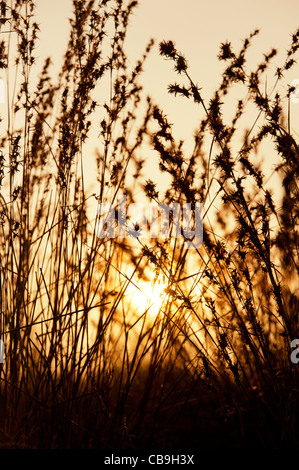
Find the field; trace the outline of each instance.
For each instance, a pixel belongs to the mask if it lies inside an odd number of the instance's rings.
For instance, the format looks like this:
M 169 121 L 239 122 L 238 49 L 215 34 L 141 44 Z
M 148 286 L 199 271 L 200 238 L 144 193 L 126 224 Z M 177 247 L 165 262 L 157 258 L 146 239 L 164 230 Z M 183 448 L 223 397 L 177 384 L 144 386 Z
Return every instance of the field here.
M 201 113 L 191 153 L 173 134 L 171 121 L 159 104 L 142 92 L 143 66 L 152 51 L 153 43 L 144 46 L 144 55 L 133 65 L 126 54 L 125 39 L 137 1 L 118 0 L 74 0 L 69 41 L 60 73 L 52 75 L 50 58 L 46 60 L 37 80 L 34 74 L 39 30 L 33 0 L 0 1 L 0 63 L 7 93 L 1 108 L 0 163 L 0 321 L 0 449 L 171 449 L 298 448 L 299 335 L 298 258 L 298 190 L 299 156 L 298 141 L 290 126 L 290 110 L 297 98 L 295 86 L 290 86 L 285 97 L 277 91 L 285 74 L 295 66 L 299 43 L 299 29 L 291 35 L 282 64 L 274 66 L 277 50 L 271 47 L 254 69 L 247 66 L 247 54 L 260 31 L 249 32 L 238 51 L 230 42 L 220 43 L 218 60 L 223 64 L 223 72 L 212 97 L 205 97 L 204 85 L 191 76 L 187 59 L 188 51 L 180 52 L 174 42 L 166 38 L 159 45 L 160 56 L 173 68 L 173 81 L 167 92 L 190 101 Z M 149 224 L 137 209 L 151 206 L 164 209 L 168 215 L 154 236 L 143 237 Z M 87 146 L 96 137 L 97 149 L 94 159 L 96 193 L 87 188 L 83 163 L 93 158 Z M 147 176 L 147 149 L 154 155 L 159 169 L 156 182 Z M 266 77 L 273 73 L 276 85 L 268 90 L 265 86 Z M 275 165 L 270 169 L 262 156 L 265 147 Z M 226 104 L 237 103 L 232 116 L 227 119 Z M 158 190 L 158 181 L 170 181 L 165 191 Z M 175 218 L 173 208 L 187 208 Z

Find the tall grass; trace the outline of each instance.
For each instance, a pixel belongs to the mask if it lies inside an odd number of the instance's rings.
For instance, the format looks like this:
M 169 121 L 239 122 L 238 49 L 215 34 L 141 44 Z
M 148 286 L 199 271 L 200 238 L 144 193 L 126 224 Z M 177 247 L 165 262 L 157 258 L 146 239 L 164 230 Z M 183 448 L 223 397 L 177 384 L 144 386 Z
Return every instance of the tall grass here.
M 1 314 L 1 333 L 7 354 L 1 372 L 1 403 L 0 448 L 172 448 L 191 446 L 198 448 L 255 446 L 259 447 L 298 447 L 297 412 L 298 368 L 290 361 L 291 341 L 298 336 L 298 298 L 296 282 L 298 271 L 298 146 L 282 111 L 283 98 L 275 90 L 285 74 L 294 64 L 299 42 L 299 30 L 294 34 L 283 65 L 276 69 L 276 82 L 271 93 L 263 90 L 263 78 L 277 52 L 271 50 L 253 72 L 246 69 L 246 53 L 257 31 L 246 38 L 240 51 L 235 53 L 228 42 L 221 45 L 219 59 L 226 63 L 221 84 L 207 106 L 201 90 L 190 76 L 187 62 L 171 40 L 160 43 L 160 54 L 172 62 L 185 83 L 169 85 L 169 93 L 192 99 L 204 114 L 194 138 L 194 151 L 188 156 L 181 142 L 176 142 L 167 118 L 151 98 L 144 98 L 141 84 L 143 64 L 153 44 L 146 46 L 144 56 L 132 67 L 125 52 L 125 41 L 131 15 L 138 3 L 120 0 L 84 1 L 74 0 L 69 42 L 61 71 L 56 80 L 51 77 L 51 60 L 47 58 L 36 85 L 33 78 L 39 26 L 34 16 L 34 1 L 18 0 L 9 6 L 1 2 L 1 27 L 10 31 L 1 42 L 1 68 L 7 71 L 6 117 L 1 123 Z M 175 238 L 173 219 L 168 237 L 144 241 L 141 235 L 129 238 L 98 238 L 95 205 L 108 202 L 116 206 L 117 196 L 126 193 L 128 204 L 140 200 L 140 188 L 151 202 L 204 204 L 204 245 L 189 250 L 183 238 Z M 155 149 L 161 172 L 172 180 L 165 194 L 158 194 L 155 183 L 144 176 L 141 151 L 149 145 Z M 259 149 L 265 140 L 271 146 L 280 183 L 279 193 L 264 174 Z M 99 143 L 95 163 L 97 174 L 97 194 L 90 192 L 85 183 L 86 159 L 90 159 L 88 145 L 95 135 Z M 242 93 L 232 120 L 225 124 L 223 106 L 235 86 Z M 145 305 L 139 300 L 163 279 L 164 293 L 153 316 L 150 298 Z M 258 118 L 248 130 L 239 126 L 250 104 L 254 105 Z M 137 221 L 126 219 L 129 230 Z

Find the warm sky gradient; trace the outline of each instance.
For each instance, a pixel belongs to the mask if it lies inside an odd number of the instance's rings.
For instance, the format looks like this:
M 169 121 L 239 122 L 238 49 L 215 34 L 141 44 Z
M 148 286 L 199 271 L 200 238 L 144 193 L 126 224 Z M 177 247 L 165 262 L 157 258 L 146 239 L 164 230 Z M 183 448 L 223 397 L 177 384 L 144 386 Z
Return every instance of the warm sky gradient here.
M 262 60 L 264 52 L 268 52 L 273 46 L 282 53 L 274 60 L 274 65 L 280 65 L 279 58 L 284 58 L 284 52 L 290 43 L 290 36 L 299 26 L 299 0 L 252 0 L 248 1 L 232 0 L 212 0 L 208 1 L 194 0 L 140 0 L 140 5 L 131 21 L 127 43 L 128 54 L 133 63 L 141 56 L 151 36 L 156 40 L 156 45 L 148 60 L 142 83 L 146 93 L 151 95 L 155 101 L 159 103 L 174 125 L 175 135 L 191 143 L 194 129 L 203 112 L 183 98 L 175 98 L 167 94 L 167 84 L 179 80 L 170 64 L 158 55 L 158 43 L 164 39 L 172 39 L 188 59 L 193 80 L 201 86 L 204 99 L 208 102 L 219 81 L 223 65 L 218 62 L 217 57 L 220 43 L 229 40 L 238 50 L 242 40 L 251 32 L 257 28 L 261 29 L 260 35 L 256 38 L 248 56 L 253 67 Z M 37 11 L 38 19 L 41 24 L 41 44 L 40 55 L 51 55 L 57 65 L 64 51 L 68 32 L 68 18 L 71 13 L 72 0 L 37 0 Z M 296 66 L 285 80 L 285 92 L 289 83 L 294 79 L 299 77 L 299 66 Z M 292 114 L 293 131 L 297 131 L 295 124 L 299 119 L 299 105 L 293 105 Z M 271 74 L 267 78 L 270 87 L 273 80 Z M 279 91 L 284 95 L 284 90 Z

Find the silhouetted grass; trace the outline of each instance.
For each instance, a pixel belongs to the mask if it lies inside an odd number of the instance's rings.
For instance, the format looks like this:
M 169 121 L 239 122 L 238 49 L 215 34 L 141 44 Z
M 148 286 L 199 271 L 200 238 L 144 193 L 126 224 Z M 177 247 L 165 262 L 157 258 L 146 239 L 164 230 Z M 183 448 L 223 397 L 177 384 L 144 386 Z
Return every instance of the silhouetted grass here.
M 290 361 L 291 341 L 298 336 L 298 189 L 299 153 L 296 140 L 282 112 L 283 99 L 276 90 L 285 72 L 293 66 L 299 45 L 299 30 L 294 34 L 283 65 L 275 70 L 276 83 L 271 91 L 264 91 L 263 80 L 277 51 L 272 49 L 254 71 L 247 70 L 246 53 L 257 31 L 244 40 L 241 50 L 236 53 L 228 42 L 221 45 L 219 57 L 225 64 L 221 84 L 207 105 L 203 93 L 190 76 L 187 61 L 171 40 L 160 43 L 160 54 L 171 61 L 184 83 L 169 85 L 169 93 L 192 99 L 205 113 L 194 137 L 194 151 L 188 156 L 181 142 L 176 142 L 167 118 L 151 98 L 144 99 L 141 84 L 142 66 L 151 49 L 151 42 L 135 66 L 130 65 L 124 47 L 130 16 L 137 3 L 120 0 L 74 1 L 68 48 L 58 80 L 51 79 L 51 60 L 47 58 L 36 86 L 32 87 L 39 24 L 34 17 L 34 2 L 21 0 L 9 6 L 1 2 L 1 27 L 11 30 L 0 44 L 1 68 L 7 71 L 8 101 L 5 106 L 8 119 L 2 122 L 0 165 L 1 191 L 0 279 L 1 289 L 1 333 L 7 353 L 1 371 L 0 448 L 50 448 L 155 449 L 191 447 L 198 449 L 250 447 L 278 448 L 298 446 L 297 411 L 298 366 Z M 185 238 L 174 238 L 174 222 L 171 218 L 169 237 L 144 241 L 141 235 L 129 238 L 98 238 L 95 202 L 116 204 L 118 194 L 127 194 L 127 204 L 139 201 L 141 187 L 146 198 L 157 203 L 203 204 L 204 237 L 202 246 L 189 250 Z M 166 194 L 158 194 L 155 183 L 143 175 L 144 162 L 138 155 L 149 144 L 156 152 L 161 172 L 172 178 Z M 90 159 L 88 144 L 95 134 L 99 143 L 96 160 L 97 194 L 91 193 L 85 184 L 84 161 Z M 142 306 L 138 292 L 151 291 L 151 284 L 163 278 L 164 292 L 154 316 L 149 302 Z M 272 148 L 279 189 L 265 173 L 258 148 L 265 142 Z M 223 107 L 235 85 L 242 89 L 233 120 L 225 122 Z M 253 105 L 259 121 L 242 123 L 249 105 Z M 132 218 L 125 221 L 134 236 Z

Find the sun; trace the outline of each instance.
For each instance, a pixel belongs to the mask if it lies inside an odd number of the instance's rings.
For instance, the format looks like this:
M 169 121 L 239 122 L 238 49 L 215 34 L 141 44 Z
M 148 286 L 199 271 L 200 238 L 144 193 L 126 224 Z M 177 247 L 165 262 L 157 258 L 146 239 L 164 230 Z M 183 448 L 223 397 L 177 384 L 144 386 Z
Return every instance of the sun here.
M 157 315 L 163 303 L 167 296 L 165 289 L 167 288 L 167 284 L 163 282 L 164 281 L 157 279 L 159 280 L 154 280 L 151 282 L 150 293 L 148 300 L 148 306 L 149 310 L 148 310 L 150 315 L 155 316 Z
M 130 290 L 130 294 L 132 304 L 138 313 L 141 314 L 145 312 L 152 317 L 156 317 L 161 309 L 163 303 L 166 299 L 167 295 L 165 291 L 167 284 L 160 278 L 156 279 L 153 273 L 151 280 L 147 281 L 140 280 Z

